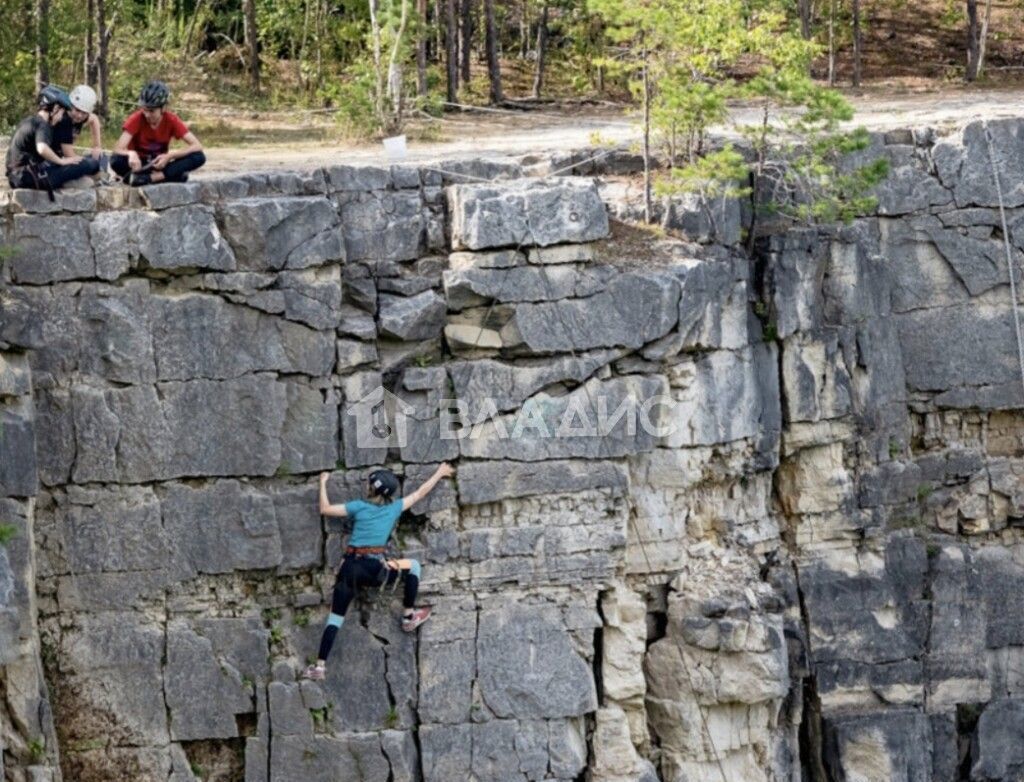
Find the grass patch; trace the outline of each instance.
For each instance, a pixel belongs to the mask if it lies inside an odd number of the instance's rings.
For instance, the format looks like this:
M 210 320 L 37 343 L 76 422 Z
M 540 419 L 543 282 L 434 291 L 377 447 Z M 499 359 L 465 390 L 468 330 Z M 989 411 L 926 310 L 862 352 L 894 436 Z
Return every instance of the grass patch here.
M 18 527 L 12 524 L 6 523 L 0 523 L 0 546 L 6 546 L 18 533 Z

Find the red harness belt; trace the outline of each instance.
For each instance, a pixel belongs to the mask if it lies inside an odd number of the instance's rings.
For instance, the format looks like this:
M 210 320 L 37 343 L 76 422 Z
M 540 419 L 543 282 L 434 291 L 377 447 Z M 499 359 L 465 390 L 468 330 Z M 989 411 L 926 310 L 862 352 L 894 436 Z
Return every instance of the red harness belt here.
M 351 555 L 361 556 L 366 555 L 373 555 L 386 554 L 388 550 L 387 547 L 356 547 L 348 546 L 345 552 L 346 556 Z

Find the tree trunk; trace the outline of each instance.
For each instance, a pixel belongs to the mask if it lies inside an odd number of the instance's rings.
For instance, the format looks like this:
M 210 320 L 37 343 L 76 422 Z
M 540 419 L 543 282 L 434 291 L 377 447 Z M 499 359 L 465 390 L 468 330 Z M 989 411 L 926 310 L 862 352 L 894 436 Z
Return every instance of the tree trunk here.
M 978 60 L 979 51 L 977 5 L 977 0 L 967 0 L 967 15 L 968 19 L 967 44 L 967 66 L 965 75 L 966 81 L 970 82 L 975 80 L 977 76 L 979 63 Z
M 519 51 L 520 59 L 526 59 L 529 49 L 529 41 L 530 37 L 529 30 L 530 25 L 528 20 L 529 0 L 523 0 L 519 5 Z
M 457 44 L 458 30 L 456 16 L 456 6 L 457 0 L 446 0 L 446 11 L 445 38 L 447 73 L 447 99 L 449 103 L 456 103 L 458 98 L 458 90 L 459 78 L 457 56 Z
M 461 72 L 460 76 L 462 83 L 468 84 L 471 78 L 471 59 L 473 30 L 472 15 L 472 0 L 461 0 L 461 35 L 459 56 Z
M 399 26 L 395 36 L 388 63 L 387 82 L 388 95 L 390 106 L 389 118 L 385 130 L 389 133 L 397 133 L 401 129 L 404 118 L 404 108 L 403 73 L 402 62 L 399 56 L 408 22 L 409 0 L 402 0 Z
M 378 125 L 382 130 L 386 123 L 384 104 L 385 93 L 384 74 L 381 59 L 381 32 L 377 12 L 377 6 L 378 0 L 369 0 L 369 13 L 371 25 L 372 52 L 374 67 L 375 84 L 374 93 L 374 108 Z
M 644 222 L 650 225 L 652 218 L 651 177 L 650 154 L 651 102 L 651 96 L 647 52 L 645 47 L 643 54 L 643 153 L 644 175 Z
M 544 74 L 547 37 L 548 5 L 546 1 L 542 8 L 541 18 L 538 25 L 537 42 L 537 56 L 536 69 L 533 87 L 533 99 L 540 99 L 542 90 Z
M 860 19 L 860 0 L 852 0 L 853 28 L 853 87 L 859 87 L 861 82 L 862 50 L 862 35 Z
M 836 61 L 835 40 L 834 32 L 836 15 L 836 0 L 831 0 L 828 27 L 828 86 L 835 86 L 836 81 L 835 70 Z
M 243 0 L 244 32 L 244 37 L 247 49 L 250 83 L 254 93 L 260 94 L 260 67 L 258 37 L 256 18 L 255 0 Z
M 324 24 L 323 19 L 325 15 L 322 0 L 317 0 L 316 12 L 314 22 L 317 52 L 316 53 L 316 68 L 315 83 L 317 88 L 322 87 L 323 73 L 323 40 L 325 36 L 323 29 Z
M 811 0 L 798 0 L 798 11 L 802 38 L 809 41 L 811 37 Z
M 308 93 L 311 84 L 303 71 L 303 64 L 306 60 L 308 56 L 308 52 L 310 12 L 309 0 L 304 0 L 303 5 L 303 24 L 300 43 L 298 60 L 296 64 L 297 74 L 299 82 Z
M 96 82 L 96 51 L 94 29 L 95 31 L 95 17 L 94 0 L 88 0 L 87 5 L 86 38 L 86 42 L 84 76 L 85 83 L 94 87 Z
M 990 20 L 992 7 L 992 0 L 986 0 L 986 4 L 985 15 L 981 27 L 979 38 L 978 63 L 976 77 L 981 77 L 983 71 L 987 47 L 987 37 L 990 24 Z
M 199 13 L 204 0 L 197 0 L 189 21 L 185 40 L 182 51 L 182 59 L 186 58 L 190 52 L 191 42 L 196 22 L 199 17 Z
M 97 99 L 96 113 L 100 116 L 105 118 L 109 117 L 108 106 L 108 60 L 109 46 L 113 30 L 113 25 L 107 26 L 105 11 L 105 0 L 94 0 L 96 25 L 97 45 L 96 65 L 97 81 L 96 85 Z
M 427 0 L 417 0 L 417 10 L 419 21 L 416 52 L 417 64 L 417 95 L 422 98 L 427 95 L 427 57 L 428 5 Z
M 435 0 L 434 6 L 435 24 L 435 54 L 437 62 L 440 63 L 441 59 L 441 53 L 444 49 L 444 36 L 445 22 L 443 21 L 446 17 L 444 7 L 443 0 Z
M 486 46 L 488 70 L 490 82 L 490 99 L 492 104 L 501 104 L 504 100 L 501 79 L 500 63 L 498 56 L 498 46 L 496 25 L 494 15 L 493 0 L 484 0 L 484 7 L 486 30 Z
M 35 52 L 36 66 L 35 83 L 37 94 L 49 81 L 48 55 L 49 33 L 49 16 L 50 0 L 36 0 L 35 7 L 35 37 L 36 41 Z

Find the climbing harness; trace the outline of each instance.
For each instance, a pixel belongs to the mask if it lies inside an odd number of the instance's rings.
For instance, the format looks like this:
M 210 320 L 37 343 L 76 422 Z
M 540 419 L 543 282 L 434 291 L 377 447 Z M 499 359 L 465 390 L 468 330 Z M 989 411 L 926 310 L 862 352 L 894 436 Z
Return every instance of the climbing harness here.
M 1022 341 L 1018 299 L 1016 288 L 1016 269 L 1013 263 L 1005 212 L 1005 208 L 998 168 L 996 164 L 990 132 L 987 120 L 983 125 L 987 148 L 997 194 L 1001 222 L 1002 234 L 1011 292 L 1014 326 L 1022 387 L 1024 391 L 1024 345 Z

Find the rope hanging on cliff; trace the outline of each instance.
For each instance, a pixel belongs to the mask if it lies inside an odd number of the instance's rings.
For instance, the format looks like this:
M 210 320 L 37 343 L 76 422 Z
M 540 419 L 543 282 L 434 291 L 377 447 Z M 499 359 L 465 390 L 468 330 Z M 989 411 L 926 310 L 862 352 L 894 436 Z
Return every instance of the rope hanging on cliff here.
M 1016 288 L 1016 269 L 1013 263 L 1005 212 L 1005 208 L 998 169 L 994 154 L 992 140 L 987 121 L 983 125 L 987 148 L 997 194 L 1005 254 L 1011 291 L 1013 318 L 1022 388 L 1024 392 L 1024 343 L 1022 343 L 1019 305 Z

